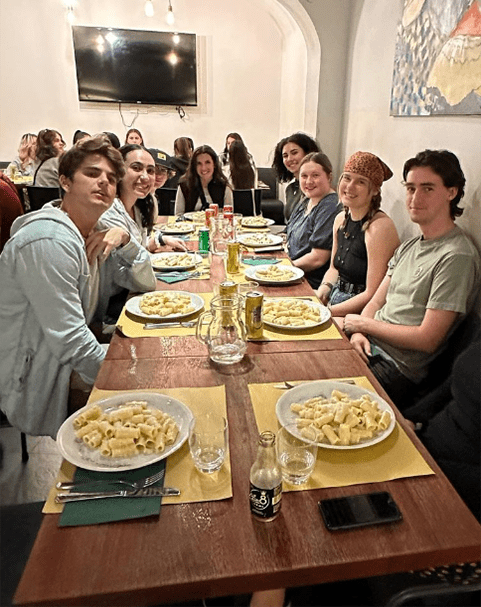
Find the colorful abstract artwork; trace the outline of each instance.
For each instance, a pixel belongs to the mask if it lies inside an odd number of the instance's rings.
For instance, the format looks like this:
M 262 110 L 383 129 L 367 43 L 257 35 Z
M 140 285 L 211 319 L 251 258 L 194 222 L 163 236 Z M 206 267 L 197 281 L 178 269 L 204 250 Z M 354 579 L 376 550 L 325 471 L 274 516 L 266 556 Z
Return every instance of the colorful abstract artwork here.
M 401 20 L 398 27 L 394 64 L 390 114 L 396 116 L 420 116 L 450 114 L 481 114 L 481 0 L 405 0 Z

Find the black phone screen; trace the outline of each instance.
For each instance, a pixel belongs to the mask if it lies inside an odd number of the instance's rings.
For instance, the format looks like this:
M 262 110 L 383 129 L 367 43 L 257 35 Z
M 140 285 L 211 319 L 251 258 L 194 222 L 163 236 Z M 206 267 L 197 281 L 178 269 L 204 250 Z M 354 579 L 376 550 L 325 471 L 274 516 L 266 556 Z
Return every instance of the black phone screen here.
M 376 493 L 363 494 L 345 497 L 322 500 L 319 503 L 319 508 L 324 521 L 328 530 L 348 529 L 362 526 L 392 522 L 402 519 L 402 515 L 396 503 L 388 492 L 374 492 Z

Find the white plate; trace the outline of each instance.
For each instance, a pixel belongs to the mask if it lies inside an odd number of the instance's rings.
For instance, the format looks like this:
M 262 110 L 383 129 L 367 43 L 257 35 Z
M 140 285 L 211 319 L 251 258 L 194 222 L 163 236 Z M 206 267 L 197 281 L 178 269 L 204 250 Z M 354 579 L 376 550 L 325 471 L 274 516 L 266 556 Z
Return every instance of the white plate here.
M 188 234 L 194 232 L 196 228 L 192 223 L 184 222 L 178 222 L 176 223 L 162 225 L 158 228 L 163 234 L 170 235 L 175 235 Z
M 203 259 L 198 253 L 189 254 L 189 259 L 188 263 L 182 263 L 179 265 L 166 266 L 161 263 L 168 259 L 180 259 L 186 254 L 181 252 L 162 252 L 160 253 L 154 253 L 150 255 L 152 266 L 156 269 L 164 271 L 181 271 L 193 268 L 198 264 L 202 263 Z
M 321 325 L 331 318 L 331 314 L 330 309 L 323 305 L 319 302 L 311 300 L 307 300 L 301 299 L 302 303 L 306 304 L 313 309 L 319 312 L 320 318 L 319 322 L 314 323 L 302 326 L 286 325 L 279 324 L 263 320 L 264 324 L 278 329 L 297 330 L 301 330 L 313 328 Z M 264 299 L 264 303 L 270 300 L 283 299 L 297 299 L 294 297 L 291 298 L 285 297 L 279 298 L 268 298 Z
M 205 211 L 190 211 L 192 212 L 187 212 L 183 214 L 183 216 L 187 221 L 191 221 L 197 224 L 205 224 Z
M 304 275 L 304 271 L 300 268 L 293 266 L 288 266 L 284 264 L 279 265 L 273 264 L 264 264 L 266 265 L 250 266 L 245 270 L 246 277 L 250 279 L 258 282 L 261 284 L 280 285 L 293 283 L 301 279 Z M 267 270 L 273 267 L 279 267 L 279 269 L 285 269 L 290 271 L 293 273 L 291 277 L 284 279 L 279 279 L 264 277 L 257 274 L 259 270 Z
M 152 454 L 143 454 L 122 458 L 111 458 L 102 456 L 98 450 L 91 449 L 77 439 L 73 426 L 73 419 L 89 407 L 85 406 L 70 416 L 62 425 L 57 434 L 57 444 L 63 457 L 73 464 L 85 469 L 102 472 L 114 472 L 139 468 L 164 459 L 179 449 L 187 439 L 189 425 L 193 416 L 191 411 L 184 403 L 164 394 L 149 392 L 134 392 L 120 394 L 98 401 L 94 403 L 104 410 L 114 409 L 129 401 L 146 401 L 149 407 L 161 409 L 175 420 L 179 428 L 179 433 L 174 443 L 168 446 L 162 453 Z
M 238 238 L 239 242 L 243 245 L 256 248 L 261 247 L 268 247 L 281 244 L 283 241 L 282 236 L 272 234 L 263 232 L 247 232 L 239 235 Z
M 262 218 L 263 222 L 262 224 L 258 225 L 250 223 L 252 221 L 256 219 L 257 218 L 251 217 L 243 217 L 241 221 L 241 225 L 244 227 L 259 229 L 266 228 L 272 225 L 274 225 L 275 221 L 273 219 L 269 218 Z
M 351 398 L 356 399 L 365 394 L 371 395 L 378 403 L 380 410 L 388 410 L 391 414 L 391 422 L 387 429 L 374 437 L 358 444 L 343 446 L 327 444 L 319 442 L 318 446 L 330 449 L 339 449 L 348 450 L 364 448 L 379 443 L 388 437 L 394 429 L 396 421 L 393 409 L 388 403 L 377 394 L 360 386 L 340 382 L 325 380 L 317 381 L 300 384 L 286 391 L 278 400 L 276 406 L 276 414 L 279 421 L 282 426 L 297 421 L 300 417 L 290 410 L 290 405 L 295 402 L 302 402 L 314 397 L 323 396 L 330 399 L 332 391 L 335 390 L 345 393 Z
M 155 321 L 163 320 L 168 321 L 175 319 L 179 319 L 193 315 L 204 307 L 204 300 L 199 295 L 187 292 L 179 291 L 162 291 L 162 293 L 174 296 L 177 295 L 188 295 L 191 299 L 191 303 L 195 309 L 187 314 L 176 313 L 165 316 L 161 316 L 153 314 L 147 314 L 140 309 L 140 302 L 143 296 L 135 296 L 126 301 L 126 310 L 131 313 L 144 319 Z

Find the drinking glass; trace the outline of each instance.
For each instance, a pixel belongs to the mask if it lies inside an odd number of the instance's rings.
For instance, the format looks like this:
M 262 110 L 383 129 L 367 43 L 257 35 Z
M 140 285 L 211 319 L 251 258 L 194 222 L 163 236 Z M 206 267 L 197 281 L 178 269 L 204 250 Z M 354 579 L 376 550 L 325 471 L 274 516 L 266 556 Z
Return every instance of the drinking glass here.
M 228 442 L 228 424 L 226 418 L 211 412 L 197 416 L 192 419 L 189 427 L 189 445 L 191 454 L 196 468 L 201 472 L 209 474 L 219 470 L 222 466 L 225 458 Z
M 302 437 L 296 423 L 292 423 L 285 426 L 280 429 L 277 435 L 277 452 L 278 460 L 281 466 L 283 480 L 288 483 L 295 485 L 303 484 L 308 480 L 313 471 L 316 462 L 317 454 L 316 433 L 314 429 L 308 427 L 303 430 L 305 437 Z

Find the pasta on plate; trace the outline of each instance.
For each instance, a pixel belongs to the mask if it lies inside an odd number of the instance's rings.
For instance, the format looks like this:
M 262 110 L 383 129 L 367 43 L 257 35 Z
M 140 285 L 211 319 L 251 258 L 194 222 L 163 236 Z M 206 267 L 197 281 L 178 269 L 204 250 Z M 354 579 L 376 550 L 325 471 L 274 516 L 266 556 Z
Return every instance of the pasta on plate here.
M 186 315 L 196 312 L 196 308 L 192 303 L 192 299 L 188 294 L 174 293 L 156 291 L 142 295 L 139 305 L 140 309 L 144 314 L 163 317 L 175 314 Z
M 319 305 L 309 302 L 296 299 L 283 298 L 277 299 L 265 300 L 263 306 L 263 321 L 274 326 L 299 327 L 307 327 L 319 324 L 321 320 Z
M 329 399 L 323 396 L 314 397 L 302 402 L 298 402 L 290 404 L 290 410 L 297 415 L 296 422 L 301 435 L 306 427 L 312 427 L 317 433 L 316 443 L 344 446 L 355 445 L 371 440 L 386 431 L 391 424 L 392 416 L 390 411 L 382 409 L 374 398 L 367 393 L 357 398 L 352 398 L 338 390 L 333 390 Z
M 88 407 L 73 420 L 73 424 L 76 440 L 85 444 L 91 449 L 99 451 L 102 456 L 115 458 L 122 457 L 128 457 L 140 454 L 155 454 L 162 453 L 166 447 L 174 443 L 179 433 L 179 429 L 174 419 L 161 410 L 154 407 L 149 407 L 146 401 L 130 401 L 118 407 L 108 410 L 104 410 L 96 405 Z

